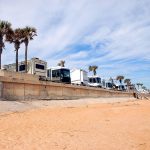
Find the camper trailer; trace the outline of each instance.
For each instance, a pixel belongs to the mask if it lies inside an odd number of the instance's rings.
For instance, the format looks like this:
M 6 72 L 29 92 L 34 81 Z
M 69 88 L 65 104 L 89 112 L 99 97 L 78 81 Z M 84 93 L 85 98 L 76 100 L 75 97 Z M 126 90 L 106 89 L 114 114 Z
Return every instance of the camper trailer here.
M 54 67 L 47 69 L 47 80 L 55 82 L 63 83 L 67 83 L 70 84 L 71 82 L 70 73 L 70 69 L 64 67 L 58 66 L 56 67 Z
M 88 76 L 86 71 L 82 69 L 73 69 L 73 71 L 72 69 L 70 73 L 71 75 L 71 83 L 74 84 L 79 85 L 83 85 L 88 86 Z
M 41 77 L 46 77 L 47 62 L 44 61 L 39 59 L 40 58 L 32 58 L 32 59 L 27 61 L 27 73 L 37 75 Z M 16 71 L 16 65 L 14 62 L 13 64 L 5 65 L 3 67 L 4 70 L 15 71 Z M 24 73 L 25 71 L 25 61 L 21 61 L 23 62 L 19 62 L 18 65 L 18 72 L 20 72 Z
M 88 82 L 89 86 L 96 87 L 102 87 L 102 82 L 100 77 L 98 76 L 90 76 L 88 77 L 89 83 Z

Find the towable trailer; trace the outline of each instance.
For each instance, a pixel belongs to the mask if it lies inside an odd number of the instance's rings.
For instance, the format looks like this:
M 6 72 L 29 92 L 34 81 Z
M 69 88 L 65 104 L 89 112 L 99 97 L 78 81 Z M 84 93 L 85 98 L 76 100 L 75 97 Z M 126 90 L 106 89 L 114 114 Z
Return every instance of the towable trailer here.
M 88 76 L 86 71 L 82 69 L 75 69 L 71 70 L 71 83 L 74 84 L 79 85 L 83 85 L 88 86 Z
M 47 62 L 39 59 L 40 58 L 32 58 L 32 59 L 27 61 L 27 73 L 37 75 L 41 77 L 46 78 Z M 3 69 L 11 71 L 16 71 L 16 65 L 14 62 L 13 64 L 5 65 L 4 64 Z M 25 71 L 25 61 L 22 61 L 18 63 L 18 72 L 20 72 L 24 73 Z
M 64 67 L 58 66 L 56 67 L 54 67 L 47 69 L 47 80 L 50 81 L 61 83 L 65 83 L 70 84 L 71 82 L 70 73 L 70 69 Z

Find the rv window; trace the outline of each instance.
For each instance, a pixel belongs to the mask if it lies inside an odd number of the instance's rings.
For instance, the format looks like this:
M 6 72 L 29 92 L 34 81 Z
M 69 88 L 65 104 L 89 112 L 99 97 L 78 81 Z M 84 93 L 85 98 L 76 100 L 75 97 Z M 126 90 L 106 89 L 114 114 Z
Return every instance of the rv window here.
M 19 71 L 24 71 L 25 69 L 25 65 L 20 65 L 19 67 Z
M 101 79 L 99 78 L 97 78 L 97 83 L 101 83 Z
M 66 69 L 61 69 L 61 77 L 70 77 L 70 71 Z
M 125 90 L 125 89 L 124 85 L 119 85 L 119 89 L 121 90 Z
M 107 83 L 107 87 L 112 88 L 112 84 L 111 83 Z
M 52 77 L 57 77 L 55 78 L 60 77 L 60 71 L 58 70 L 52 70 Z
M 56 75 L 55 70 L 52 70 L 52 77 L 56 77 Z
M 39 69 L 45 70 L 43 69 L 45 68 L 44 65 L 36 64 L 36 68 Z
M 93 78 L 93 83 L 96 83 L 96 78 Z
M 92 83 L 92 79 L 90 78 L 89 77 L 89 82 Z

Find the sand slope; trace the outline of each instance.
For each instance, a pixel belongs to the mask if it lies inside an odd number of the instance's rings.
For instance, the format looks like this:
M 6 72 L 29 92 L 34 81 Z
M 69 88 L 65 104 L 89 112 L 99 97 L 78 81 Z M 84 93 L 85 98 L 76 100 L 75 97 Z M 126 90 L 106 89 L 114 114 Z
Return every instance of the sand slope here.
M 31 110 L 27 110 L 23 112 L 13 112 L 8 114 L 0 113 L 0 149 L 5 150 L 5 149 L 16 150 L 28 150 L 32 149 L 37 150 L 43 149 L 52 150 L 107 150 L 150 150 L 150 101 L 143 101 L 124 102 L 120 103 L 102 104 L 89 104 L 79 106 L 57 107 L 52 107 L 40 108 Z

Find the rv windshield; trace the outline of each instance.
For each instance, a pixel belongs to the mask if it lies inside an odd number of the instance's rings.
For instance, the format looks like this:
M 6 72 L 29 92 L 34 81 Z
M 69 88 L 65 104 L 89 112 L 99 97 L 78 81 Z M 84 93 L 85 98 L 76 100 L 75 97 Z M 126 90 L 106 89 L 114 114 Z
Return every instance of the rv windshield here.
M 107 86 L 110 88 L 112 88 L 112 83 L 109 83 L 108 81 Z
M 66 69 L 61 69 L 61 77 L 65 77 L 70 78 L 70 71 Z
M 125 89 L 124 85 L 119 85 L 119 89 L 121 90 L 125 90 Z
M 101 83 L 101 79 L 99 78 L 97 78 L 97 83 Z

